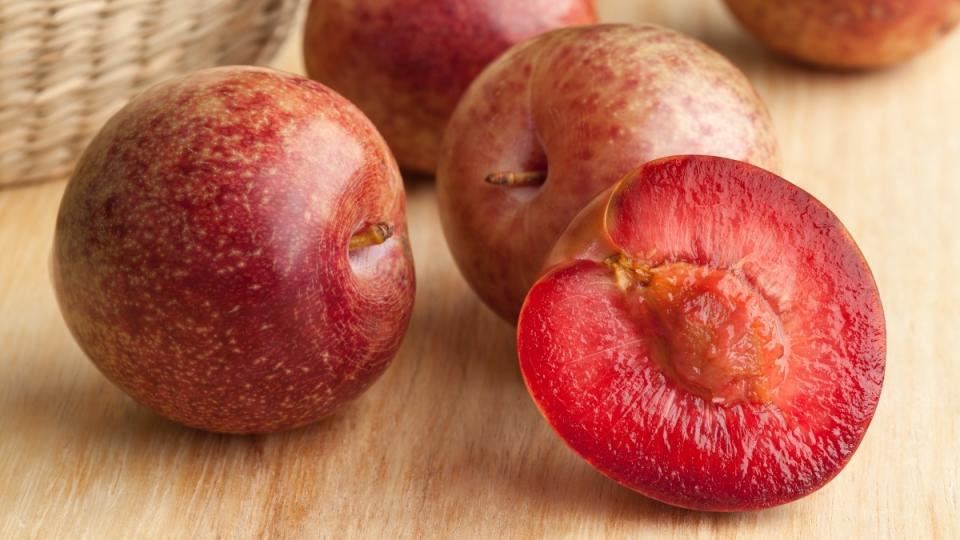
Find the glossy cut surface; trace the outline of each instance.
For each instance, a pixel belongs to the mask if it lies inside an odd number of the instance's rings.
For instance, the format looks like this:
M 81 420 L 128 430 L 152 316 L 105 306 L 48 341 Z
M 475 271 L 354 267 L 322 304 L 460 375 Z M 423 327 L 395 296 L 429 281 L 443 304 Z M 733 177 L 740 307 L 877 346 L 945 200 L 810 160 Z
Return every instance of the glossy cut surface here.
M 767 0 L 725 0 L 731 10 L 743 25 L 762 42 L 776 51 L 801 61 L 830 68 L 853 69 L 882 67 L 906 60 L 932 46 L 953 29 L 960 20 L 960 0 L 797 0 L 774 2 Z
M 109 122 L 85 152 L 64 194 L 57 223 L 53 255 L 53 277 L 61 310 L 75 339 L 101 371 L 134 398 L 172 419 L 194 427 L 223 432 L 265 432 L 294 427 L 317 420 L 366 388 L 389 364 L 405 331 L 413 302 L 414 272 L 407 238 L 402 180 L 386 145 L 363 115 L 343 98 L 314 81 L 266 69 L 230 67 L 201 71 L 158 85 L 132 101 Z M 349 238 L 358 230 L 378 221 L 391 223 L 394 235 L 383 243 L 348 253 Z
M 606 475 L 628 487 L 666 503 L 697 509 L 729 511 L 756 509 L 786 503 L 819 489 L 842 469 L 860 443 L 876 408 L 883 380 L 886 347 L 884 321 L 877 289 L 867 264 L 836 216 L 805 192 L 773 174 L 740 162 L 711 157 L 685 156 L 654 161 L 638 169 L 586 209 L 558 247 L 554 268 L 533 287 L 525 302 L 517 330 L 521 368 L 530 393 L 548 422 L 577 453 Z M 708 370 L 689 372 L 682 378 L 662 365 L 659 354 L 675 361 L 680 353 L 657 332 L 677 330 L 661 315 L 663 303 L 681 306 L 682 298 L 651 300 L 645 287 L 624 288 L 608 263 L 611 255 L 628 257 L 670 274 L 678 264 L 721 272 L 739 284 L 733 294 L 709 296 L 732 312 L 745 297 L 756 298 L 770 307 L 749 316 L 779 328 L 764 344 L 764 370 L 750 375 L 761 382 L 763 392 L 706 396 L 686 383 L 692 378 L 709 386 L 717 380 Z M 743 313 L 732 319 L 709 303 L 683 303 L 683 308 L 700 307 L 699 320 L 721 335 L 744 335 Z M 711 369 L 739 369 L 738 358 L 717 339 L 716 345 L 729 363 Z
M 460 270 L 483 301 L 504 318 L 514 323 L 526 292 L 541 273 L 547 255 L 567 224 L 590 200 L 639 165 L 654 158 L 681 153 L 704 153 L 744 160 L 776 171 L 780 165 L 779 150 L 767 111 L 746 77 L 723 57 L 696 40 L 654 25 L 598 25 L 558 30 L 532 39 L 510 50 L 480 75 L 460 102 L 447 131 L 437 177 L 438 196 L 445 235 Z M 485 183 L 485 176 L 496 171 L 547 171 L 543 186 L 499 186 Z
M 304 39 L 304 56 L 309 76 L 338 91 L 360 107 L 384 135 L 402 168 L 431 173 L 435 171 L 441 139 L 450 115 L 469 84 L 484 67 L 509 47 L 534 35 L 563 26 L 593 23 L 596 19 L 593 0 L 313 0 L 309 8 Z

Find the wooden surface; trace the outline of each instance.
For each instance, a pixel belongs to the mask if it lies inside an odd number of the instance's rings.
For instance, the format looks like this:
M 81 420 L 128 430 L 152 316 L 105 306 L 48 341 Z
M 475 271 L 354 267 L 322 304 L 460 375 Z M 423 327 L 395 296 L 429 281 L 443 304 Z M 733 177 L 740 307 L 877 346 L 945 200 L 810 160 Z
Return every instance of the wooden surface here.
M 584 464 L 551 433 L 528 398 L 517 369 L 512 330 L 483 307 L 460 278 L 444 245 L 430 181 L 411 182 L 408 208 L 420 287 L 414 317 L 398 359 L 371 391 L 322 424 L 290 433 L 257 437 L 216 436 L 179 427 L 133 403 L 95 371 L 70 338 L 59 315 L 48 280 L 47 261 L 62 182 L 0 192 L 0 538 L 305 536 L 310 537 L 463 537 L 870 538 L 960 538 L 960 390 L 960 284 L 960 34 L 913 63 L 885 72 L 845 76 L 806 70 L 767 55 L 737 29 L 717 1 L 626 1 L 601 3 L 605 20 L 656 21 L 700 37 L 733 59 L 750 76 L 770 106 L 785 152 L 787 176 L 830 206 L 851 230 L 873 268 L 885 305 L 889 336 L 887 381 L 873 425 L 849 466 L 823 490 L 797 503 L 762 512 L 731 515 L 697 513 L 671 508 L 622 489 Z M 296 42 L 285 53 L 279 65 L 292 69 L 300 66 Z

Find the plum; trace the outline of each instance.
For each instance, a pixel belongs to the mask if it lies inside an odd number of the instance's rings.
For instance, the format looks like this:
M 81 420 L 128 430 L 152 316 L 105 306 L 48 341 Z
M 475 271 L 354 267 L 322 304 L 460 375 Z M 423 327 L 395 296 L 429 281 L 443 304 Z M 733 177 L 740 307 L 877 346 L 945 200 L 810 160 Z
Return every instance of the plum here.
M 608 477 L 651 498 L 687 508 L 723 511 L 759 509 L 792 501 L 819 489 L 842 469 L 860 444 L 878 403 L 885 366 L 885 325 L 877 287 L 861 252 L 835 215 L 811 196 L 775 174 L 742 162 L 710 156 L 675 156 L 651 162 L 628 174 L 581 213 L 550 254 L 550 271 L 535 284 L 526 299 L 518 323 L 518 350 L 522 374 L 533 400 L 551 426 L 581 456 Z

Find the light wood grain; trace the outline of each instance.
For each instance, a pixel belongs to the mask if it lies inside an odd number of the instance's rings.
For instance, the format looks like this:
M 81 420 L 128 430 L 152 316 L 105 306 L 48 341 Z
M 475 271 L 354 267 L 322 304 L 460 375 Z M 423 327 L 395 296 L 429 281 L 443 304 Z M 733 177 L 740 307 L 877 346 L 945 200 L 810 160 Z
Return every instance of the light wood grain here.
M 305 536 L 310 537 L 428 537 L 899 538 L 960 538 L 960 391 L 960 284 L 960 70 L 960 34 L 911 64 L 887 71 L 856 75 L 816 72 L 785 63 L 766 54 L 736 28 L 719 2 L 622 0 L 602 3 L 605 20 L 662 22 L 705 40 L 740 64 L 768 102 L 784 148 L 787 176 L 830 206 L 851 230 L 875 272 L 886 310 L 889 338 L 888 369 L 879 411 L 860 449 L 844 472 L 820 492 L 796 503 L 763 512 L 728 515 L 697 513 L 667 507 L 620 488 L 585 465 L 552 434 L 528 398 L 516 366 L 513 331 L 482 306 L 456 271 L 440 231 L 431 181 L 409 184 L 409 217 L 418 273 L 417 307 L 405 342 L 393 366 L 368 393 L 320 425 L 285 434 L 256 437 L 216 436 L 179 427 L 137 405 L 108 383 L 79 352 L 60 319 L 48 280 L 47 261 L 62 182 L 0 192 L 0 538 Z M 295 71 L 301 65 L 295 36 L 279 64 Z

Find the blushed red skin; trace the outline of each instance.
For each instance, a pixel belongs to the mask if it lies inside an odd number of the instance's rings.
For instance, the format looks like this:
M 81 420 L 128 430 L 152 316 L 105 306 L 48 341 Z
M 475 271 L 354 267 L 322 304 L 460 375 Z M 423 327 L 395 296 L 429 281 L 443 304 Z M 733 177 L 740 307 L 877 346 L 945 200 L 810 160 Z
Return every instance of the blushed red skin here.
M 258 68 L 229 67 L 201 71 L 157 85 L 132 101 L 106 124 L 82 157 L 64 195 L 57 223 L 52 261 L 54 283 L 63 316 L 82 349 L 108 378 L 137 400 L 176 422 L 207 430 L 234 433 L 268 432 L 296 427 L 318 420 L 368 387 L 387 367 L 400 343 L 411 314 L 415 283 L 405 221 L 405 202 L 400 174 L 385 143 L 362 113 L 333 91 L 301 77 Z M 368 224 L 384 221 L 394 225 L 394 234 L 385 243 L 348 253 L 349 237 Z
M 304 40 L 304 56 L 308 75 L 338 91 L 360 107 L 371 119 L 386 139 L 403 169 L 434 173 L 444 128 L 459 99 L 475 76 L 489 63 L 509 47 L 534 35 L 562 26 L 594 23 L 596 18 L 593 0 L 314 0 L 309 7 Z
M 739 162 L 704 156 L 683 156 L 654 161 L 627 175 L 611 192 L 601 195 L 577 218 L 551 258 L 557 265 L 537 282 L 526 299 L 517 330 L 520 365 L 530 393 L 548 422 L 574 450 L 607 476 L 632 489 L 667 503 L 694 509 L 728 511 L 757 509 L 787 503 L 819 489 L 842 469 L 860 443 L 876 408 L 883 380 L 885 357 L 885 326 L 878 292 L 866 262 L 837 217 L 813 197 L 773 174 Z M 772 389 L 771 402 L 713 403 L 681 387 L 652 360 L 649 328 L 630 314 L 638 298 L 617 286 L 610 269 L 600 261 L 617 252 L 658 265 L 678 261 L 731 272 L 768 302 L 780 319 L 786 346 L 784 379 Z
M 525 295 L 542 270 L 548 252 L 568 223 L 589 201 L 635 167 L 654 158 L 681 153 L 702 153 L 744 160 L 772 170 L 780 167 L 779 150 L 767 110 L 744 75 L 724 58 L 696 40 L 657 26 L 600 25 L 552 31 L 511 49 L 478 77 L 455 111 L 446 134 L 437 179 L 440 213 L 447 241 L 462 273 L 483 301 L 507 321 L 515 322 Z M 486 184 L 484 178 L 491 172 L 537 170 L 550 172 L 543 187 L 505 187 Z
M 849 69 L 876 68 L 901 62 L 929 48 L 955 27 L 960 20 L 960 0 L 797 0 L 774 2 L 767 0 L 725 0 L 733 13 L 748 30 L 762 42 L 777 52 L 803 62 L 828 68 Z

